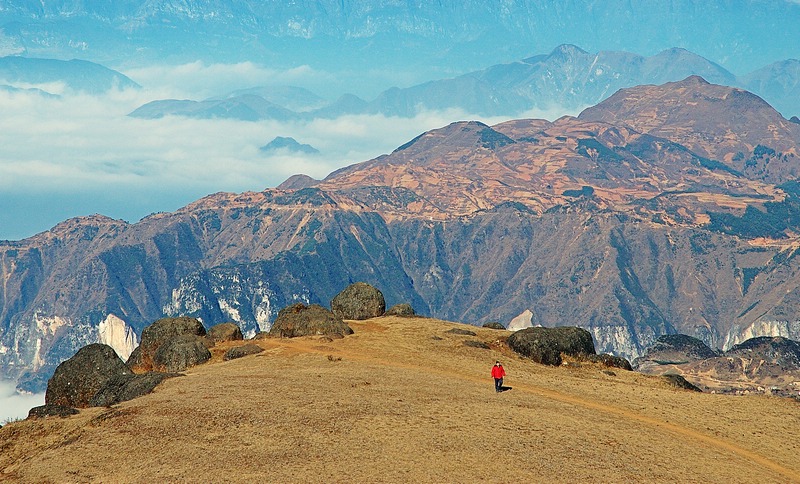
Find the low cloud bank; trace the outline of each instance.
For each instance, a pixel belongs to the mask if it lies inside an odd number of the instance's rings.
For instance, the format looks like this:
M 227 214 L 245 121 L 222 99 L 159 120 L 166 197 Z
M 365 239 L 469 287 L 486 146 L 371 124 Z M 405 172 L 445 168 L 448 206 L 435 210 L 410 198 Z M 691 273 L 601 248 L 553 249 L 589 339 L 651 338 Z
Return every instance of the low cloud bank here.
M 15 383 L 7 380 L 0 380 L 0 424 L 19 419 L 23 419 L 27 416 L 30 409 L 44 404 L 44 394 L 21 394 L 15 391 Z

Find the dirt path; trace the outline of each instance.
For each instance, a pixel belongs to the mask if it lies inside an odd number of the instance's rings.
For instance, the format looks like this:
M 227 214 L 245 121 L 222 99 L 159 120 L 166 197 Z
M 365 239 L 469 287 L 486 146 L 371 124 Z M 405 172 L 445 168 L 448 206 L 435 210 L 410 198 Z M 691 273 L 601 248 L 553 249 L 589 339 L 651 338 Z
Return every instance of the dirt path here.
M 590 400 L 571 394 L 560 392 L 544 387 L 523 383 L 514 383 L 513 391 L 526 393 L 612 415 L 618 418 L 632 420 L 651 427 L 699 442 L 703 445 L 733 454 L 741 458 L 768 469 L 786 478 L 791 482 L 800 482 L 800 473 L 759 454 L 726 440 L 709 435 L 684 426 L 644 415 L 627 409 Z M 461 380 L 486 385 L 490 378 L 472 375 L 465 373 L 412 364 L 367 355 L 362 352 L 340 347 L 333 348 L 322 346 L 317 342 L 309 340 L 270 340 L 269 346 L 299 353 L 329 354 L 333 353 L 344 358 L 377 365 L 438 375 L 444 378 Z

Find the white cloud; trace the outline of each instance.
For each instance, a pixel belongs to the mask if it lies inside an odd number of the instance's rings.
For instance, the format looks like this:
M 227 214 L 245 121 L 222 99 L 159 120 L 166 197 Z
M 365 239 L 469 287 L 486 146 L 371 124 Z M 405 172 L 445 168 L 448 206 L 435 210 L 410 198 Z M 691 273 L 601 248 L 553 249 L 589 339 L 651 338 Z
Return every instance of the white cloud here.
M 35 406 L 39 406 L 44 404 L 44 394 L 21 394 L 16 392 L 14 383 L 7 380 L 0 380 L 0 424 L 27 417 L 28 411 Z

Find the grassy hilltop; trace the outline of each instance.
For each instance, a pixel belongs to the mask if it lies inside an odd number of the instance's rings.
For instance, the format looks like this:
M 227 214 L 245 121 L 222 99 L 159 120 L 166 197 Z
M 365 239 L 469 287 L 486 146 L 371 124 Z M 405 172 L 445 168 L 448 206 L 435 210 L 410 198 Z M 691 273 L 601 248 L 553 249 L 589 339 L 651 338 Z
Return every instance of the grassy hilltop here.
M 0 479 L 30 482 L 264 481 L 269 482 L 557 482 L 800 482 L 800 441 L 796 437 L 800 408 L 796 400 L 759 396 L 738 397 L 697 393 L 673 388 L 660 378 L 575 361 L 557 368 L 539 365 L 511 353 L 504 342 L 509 332 L 470 327 L 477 337 L 446 333 L 459 324 L 421 318 L 384 317 L 350 323 L 356 334 L 332 341 L 324 338 L 264 339 L 255 341 L 266 350 L 258 355 L 222 362 L 222 351 L 243 342 L 226 343 L 215 348 L 212 363 L 189 369 L 185 376 L 164 381 L 152 394 L 108 408 L 87 408 L 74 417 L 14 422 L 0 429 Z M 510 391 L 495 394 L 489 372 L 496 358 L 504 362 Z M 466 340 L 485 342 L 491 349 L 463 345 Z

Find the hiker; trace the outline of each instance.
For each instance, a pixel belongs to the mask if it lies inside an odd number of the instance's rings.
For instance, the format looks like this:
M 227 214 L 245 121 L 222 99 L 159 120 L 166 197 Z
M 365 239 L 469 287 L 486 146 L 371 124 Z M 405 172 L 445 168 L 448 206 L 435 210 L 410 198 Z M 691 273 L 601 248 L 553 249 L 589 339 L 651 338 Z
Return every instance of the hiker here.
M 496 362 L 492 369 L 491 374 L 494 379 L 495 383 L 495 389 L 498 393 L 502 391 L 503 379 L 505 375 L 505 371 L 503 367 L 499 361 Z

